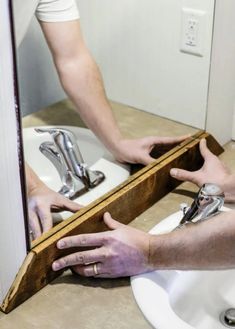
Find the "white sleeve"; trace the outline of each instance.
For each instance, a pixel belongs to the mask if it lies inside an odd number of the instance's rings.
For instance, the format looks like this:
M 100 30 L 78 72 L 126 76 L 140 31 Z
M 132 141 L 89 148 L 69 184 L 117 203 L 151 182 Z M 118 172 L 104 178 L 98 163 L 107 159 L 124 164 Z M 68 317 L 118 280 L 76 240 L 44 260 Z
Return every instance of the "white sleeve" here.
M 74 20 L 79 18 L 79 13 L 76 2 L 75 0 L 40 0 L 38 4 L 36 12 L 36 16 L 39 20 L 47 22 L 60 22 Z

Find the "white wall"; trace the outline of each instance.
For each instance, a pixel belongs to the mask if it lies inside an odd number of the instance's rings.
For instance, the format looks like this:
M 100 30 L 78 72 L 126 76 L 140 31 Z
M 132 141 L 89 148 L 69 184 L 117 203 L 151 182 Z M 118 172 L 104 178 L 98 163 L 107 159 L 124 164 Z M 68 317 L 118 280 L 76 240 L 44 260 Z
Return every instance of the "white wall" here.
M 104 78 L 107 92 L 109 98 L 160 115 L 201 128 L 205 127 L 209 72 L 214 0 L 121 0 L 117 1 L 103 0 L 78 0 L 83 31 L 88 45 L 100 67 Z M 47 105 L 65 97 L 59 85 L 44 41 L 37 24 L 34 20 L 28 33 L 19 50 L 20 60 L 21 96 L 24 114 L 33 112 Z M 208 13 L 205 35 L 205 57 L 199 57 L 179 52 L 182 7 L 187 7 L 204 10 Z
M 23 115 L 35 112 L 66 97 L 62 89 L 58 80 L 56 71 L 47 45 L 43 36 L 39 24 L 34 17 L 25 37 L 18 50 L 18 59 L 20 88 L 21 110 Z
M 103 74 L 108 95 L 111 99 L 173 119 L 200 128 L 205 128 L 206 113 L 210 59 L 211 42 L 214 8 L 214 0 L 137 0 L 120 0 L 115 2 L 108 0 L 78 0 L 83 28 L 88 44 L 100 66 Z M 205 39 L 204 58 L 179 52 L 181 27 L 181 7 L 204 10 L 208 13 L 205 30 Z

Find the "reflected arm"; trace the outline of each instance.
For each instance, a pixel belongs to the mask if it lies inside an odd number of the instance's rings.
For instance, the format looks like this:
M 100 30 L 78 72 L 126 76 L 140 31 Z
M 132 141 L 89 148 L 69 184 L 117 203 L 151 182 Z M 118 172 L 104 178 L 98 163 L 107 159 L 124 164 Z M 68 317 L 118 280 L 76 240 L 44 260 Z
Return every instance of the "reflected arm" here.
M 77 110 L 86 124 L 108 148 L 114 152 L 121 138 L 121 134 L 115 120 L 109 103 L 106 96 L 101 75 L 97 66 L 85 44 L 81 32 L 79 20 L 73 20 L 75 21 L 54 23 L 40 22 L 54 60 L 63 88 L 75 105 Z
M 149 154 L 155 144 L 173 144 L 178 143 L 188 137 L 188 135 L 174 138 L 159 137 L 153 136 L 130 140 L 123 138 L 117 124 L 106 96 L 101 75 L 97 66 L 85 44 L 81 32 L 79 20 L 54 23 L 40 22 L 43 31 L 52 54 L 63 88 L 75 105 L 76 109 L 86 124 L 96 135 L 116 158 L 121 162 L 148 164 L 154 160 Z
M 26 163 L 25 164 L 26 179 L 27 191 L 27 192 L 28 197 L 31 193 L 38 185 L 43 184 L 42 182 L 30 166 Z

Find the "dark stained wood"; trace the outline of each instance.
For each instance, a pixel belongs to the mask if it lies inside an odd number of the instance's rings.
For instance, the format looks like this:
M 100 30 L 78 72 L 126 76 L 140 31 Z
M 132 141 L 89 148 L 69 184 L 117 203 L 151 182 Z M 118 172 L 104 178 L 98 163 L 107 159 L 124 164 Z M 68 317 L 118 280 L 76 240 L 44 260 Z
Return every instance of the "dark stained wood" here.
M 205 132 L 200 130 L 195 134 L 191 137 L 190 137 L 185 141 L 171 149 L 166 153 L 161 155 L 158 159 L 151 164 L 142 168 L 142 169 L 137 171 L 121 184 L 100 198 L 93 202 L 89 205 L 80 210 L 79 213 L 80 216 L 86 213 L 101 202 L 108 198 L 115 193 L 116 193 L 121 190 L 130 183 L 147 172 L 148 171 L 153 167 L 154 167 L 161 162 L 166 159 L 173 154 L 193 140 L 200 138 L 204 133 Z M 78 215 L 77 213 L 76 215 L 72 216 L 64 221 L 57 225 L 49 231 L 41 236 L 41 237 L 37 239 L 32 242 L 32 248 L 43 242 L 43 241 L 73 222 L 73 221 L 77 219 Z
M 180 182 L 172 178 L 169 174 L 170 169 L 174 167 L 182 168 L 190 170 L 197 170 L 202 166 L 203 160 L 199 151 L 199 143 L 202 138 L 206 138 L 208 146 L 213 153 L 218 155 L 224 151 L 211 135 L 203 132 L 200 132 L 187 140 L 156 160 L 153 164 L 145 167 L 132 176 L 123 184 L 94 203 L 90 206 L 74 215 L 59 227 L 55 227 L 45 238 L 36 243 L 26 259 L 1 307 L 2 311 L 7 313 L 45 286 L 61 273 L 56 273 L 51 270 L 51 265 L 54 260 L 69 252 L 56 249 L 56 242 L 61 238 L 66 236 L 84 233 L 99 232 L 107 229 L 102 220 L 104 212 L 109 211 L 114 218 L 125 224 L 129 223 L 135 218 L 180 184 Z M 69 253 L 73 252 L 70 248 Z

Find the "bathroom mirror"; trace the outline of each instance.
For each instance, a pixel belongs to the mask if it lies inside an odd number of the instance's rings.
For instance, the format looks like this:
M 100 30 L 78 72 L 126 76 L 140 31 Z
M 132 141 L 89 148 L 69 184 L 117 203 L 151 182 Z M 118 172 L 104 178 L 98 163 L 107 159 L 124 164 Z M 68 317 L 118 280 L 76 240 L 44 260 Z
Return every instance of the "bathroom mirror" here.
M 212 114 L 208 110 L 210 93 L 209 89 L 211 73 L 215 0 L 186 1 L 156 0 L 141 1 L 123 0 L 114 3 L 107 0 L 77 0 L 80 16 L 80 23 L 86 43 L 99 67 L 103 77 L 107 95 L 122 133 L 129 138 L 143 137 L 147 135 L 170 136 L 196 133 L 198 129 L 210 129 L 210 118 Z M 13 0 L 16 31 L 19 83 L 24 137 L 29 141 L 25 148 L 28 153 L 26 159 L 32 166 L 35 171 L 45 170 L 45 183 L 48 179 L 47 168 L 54 168 L 46 149 L 47 156 L 41 155 L 42 163 L 37 159 L 38 148 L 41 143 L 51 141 L 51 134 L 37 135 L 34 130 L 35 127 L 67 126 L 84 127 L 74 105 L 67 97 L 61 88 L 49 49 L 36 18 L 26 14 L 24 4 L 18 0 Z M 100 157 L 99 150 L 103 154 L 102 146 L 88 134 L 88 144 L 85 143 L 81 152 L 87 163 L 86 157 L 89 143 L 93 143 L 98 153 L 94 161 Z M 29 5 L 32 13 L 37 6 L 36 1 L 31 1 Z M 76 130 L 77 138 L 84 132 Z M 57 183 L 56 190 L 61 188 Z M 198 40 L 193 40 L 196 34 Z M 57 169 L 57 179 L 59 174 Z M 42 241 L 43 237 L 37 241 Z
M 0 108 L 3 120 L 7 119 L 1 130 L 0 146 L 3 152 L 2 171 L 2 216 L 9 220 L 2 220 L 1 235 L 1 257 L 5 257 L 0 275 L 0 290 L 1 310 L 9 312 L 60 274 L 51 270 L 51 262 L 60 257 L 63 251 L 57 250 L 56 245 L 59 238 L 69 235 L 98 231 L 104 229 L 102 218 L 104 211 L 111 211 L 122 223 L 128 223 L 180 183 L 169 177 L 169 169 L 186 164 L 186 169 L 197 169 L 202 165 L 198 145 L 201 138 L 206 138 L 209 146 L 217 156 L 223 150 L 210 134 L 197 129 L 210 127 L 212 114 L 220 124 L 220 132 L 224 133 L 223 124 L 228 122 L 227 107 L 223 108 L 224 122 L 216 115 L 217 107 L 213 105 L 214 111 L 210 111 L 210 104 L 215 104 L 218 87 L 225 82 L 223 73 L 219 75 L 221 67 L 216 64 L 218 49 L 223 51 L 222 55 L 234 53 L 226 42 L 222 48 L 218 42 L 215 49 L 211 37 L 203 50 L 212 45 L 212 53 L 189 54 L 176 43 L 175 28 L 167 23 L 168 38 L 162 38 L 162 34 L 157 38 L 159 57 L 155 63 L 157 52 L 146 36 L 156 37 L 156 20 L 155 14 L 159 11 L 164 19 L 171 16 L 172 3 L 151 1 L 147 3 L 128 1 L 113 4 L 112 11 L 117 15 L 111 19 L 107 13 L 110 9 L 108 1 L 100 0 L 96 6 L 95 1 L 79 1 L 81 22 L 88 45 L 103 73 L 107 92 L 123 134 L 128 137 L 140 137 L 146 135 L 178 135 L 190 132 L 194 135 L 178 146 L 167 152 L 152 164 L 138 171 L 114 189 L 53 228 L 31 244 L 31 249 L 27 248 L 28 236 L 24 238 L 28 225 L 23 222 L 27 215 L 23 166 L 24 162 L 21 139 L 21 118 L 24 127 L 33 127 L 40 126 L 40 134 L 52 126 L 60 125 L 79 126 L 81 121 L 73 109 L 72 102 L 66 101 L 56 80 L 52 62 L 36 21 L 33 20 L 23 41 L 19 46 L 19 38 L 27 27 L 27 19 L 22 20 L 20 14 L 26 9 L 19 0 L 13 0 L 15 5 L 15 30 L 18 43 L 17 51 L 19 83 L 21 95 L 20 106 L 24 115 L 19 119 L 17 87 L 15 76 L 15 52 L 11 30 L 11 0 L 3 0 L 3 6 L 0 12 L 0 23 L 1 27 L 0 48 L 6 51 L 5 56 L 0 56 L 0 71 L 7 79 L 0 79 Z M 188 8 L 181 5 L 176 15 L 181 26 L 189 12 L 200 17 L 200 26 L 204 26 L 203 20 L 204 12 L 210 23 L 205 31 L 212 37 L 212 28 L 214 24 L 214 41 L 218 35 L 218 16 L 232 25 L 231 16 L 221 16 L 220 6 L 215 13 L 216 21 L 208 19 L 213 18 L 214 2 L 208 2 L 209 8 L 199 7 L 199 3 L 187 2 Z M 169 59 L 179 55 L 184 57 L 184 64 L 188 75 L 185 79 L 180 61 L 173 65 Z M 205 105 L 203 116 L 197 103 L 198 109 L 194 108 L 195 97 Z M 228 73 L 230 67 L 222 66 L 223 70 L 227 75 L 230 87 L 232 78 Z M 204 64 L 203 58 L 207 60 L 209 66 L 201 72 L 199 63 Z M 201 94 L 200 86 L 204 86 L 206 76 L 209 87 Z M 32 158 L 34 158 L 35 142 L 29 139 L 32 144 Z M 194 72 L 189 59 L 193 61 L 197 68 Z M 30 0 L 33 12 L 37 3 Z M 39 162 L 39 166 L 46 170 L 48 164 L 44 165 Z M 174 44 L 175 52 L 171 53 L 170 45 Z M 164 39 L 170 49 L 164 49 Z M 91 24 L 86 23 L 91 14 Z M 97 25 L 102 34 L 97 35 Z M 227 95 L 223 90 L 223 96 L 229 96 L 229 87 Z M 185 112 L 184 103 L 190 111 Z M 101 21 L 95 21 L 95 17 L 100 17 Z M 199 120 L 189 122 L 189 118 Z M 95 149 L 100 150 L 98 142 Z M 161 22 L 162 31 L 165 25 Z M 228 30 L 221 31 L 226 35 Z M 196 79 L 199 86 L 194 85 Z M 215 97 L 210 96 L 212 90 Z M 194 80 L 188 79 L 194 75 Z M 10 250 L 13 256 L 9 258 Z

